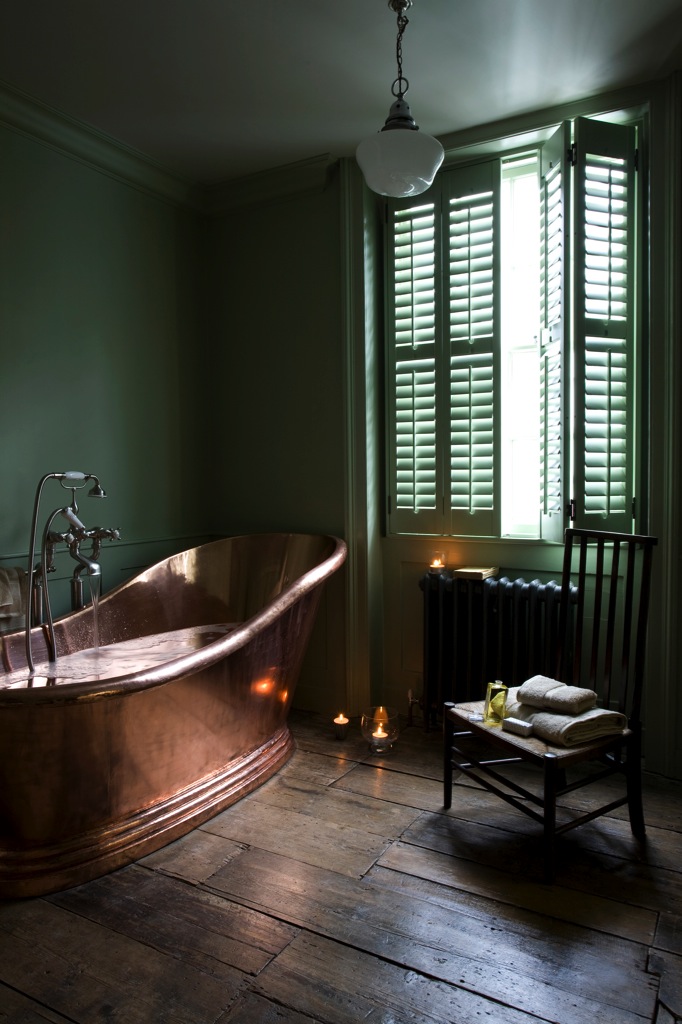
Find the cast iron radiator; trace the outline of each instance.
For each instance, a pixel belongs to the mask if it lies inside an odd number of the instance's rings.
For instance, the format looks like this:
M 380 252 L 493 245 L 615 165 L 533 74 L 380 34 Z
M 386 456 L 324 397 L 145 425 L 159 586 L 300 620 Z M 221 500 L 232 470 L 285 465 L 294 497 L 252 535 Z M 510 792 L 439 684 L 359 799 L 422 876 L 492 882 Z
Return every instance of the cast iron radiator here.
M 515 686 L 537 673 L 555 677 L 561 586 L 554 581 L 547 582 L 488 578 L 484 580 L 457 579 L 445 574 L 427 573 L 419 582 L 424 594 L 424 619 L 423 710 L 426 729 L 434 726 L 444 701 L 478 700 L 484 697 L 488 680 L 500 679 L 509 686 Z M 577 588 L 571 585 L 572 604 L 577 599 Z

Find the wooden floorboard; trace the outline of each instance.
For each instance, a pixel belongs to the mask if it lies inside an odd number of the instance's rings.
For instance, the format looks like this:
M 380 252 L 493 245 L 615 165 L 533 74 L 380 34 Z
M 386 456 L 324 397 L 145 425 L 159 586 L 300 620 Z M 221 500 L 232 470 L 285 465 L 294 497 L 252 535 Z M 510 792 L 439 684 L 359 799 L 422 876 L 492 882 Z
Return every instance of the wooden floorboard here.
M 289 763 L 261 788 L 179 841 L 117 872 L 77 888 L 40 899 L 0 902 L 0 1024 L 359 1024 L 675 1024 L 682 1023 L 682 788 L 653 777 L 645 784 L 646 844 L 635 843 L 623 808 L 561 839 L 555 885 L 542 883 L 537 825 L 465 781 L 456 780 L 452 810 L 442 811 L 441 736 L 418 727 L 404 729 L 394 750 L 380 758 L 370 753 L 354 721 L 346 741 L 335 740 L 331 724 L 309 714 L 291 716 L 298 749 Z M 580 796 L 566 801 L 566 813 L 579 806 Z

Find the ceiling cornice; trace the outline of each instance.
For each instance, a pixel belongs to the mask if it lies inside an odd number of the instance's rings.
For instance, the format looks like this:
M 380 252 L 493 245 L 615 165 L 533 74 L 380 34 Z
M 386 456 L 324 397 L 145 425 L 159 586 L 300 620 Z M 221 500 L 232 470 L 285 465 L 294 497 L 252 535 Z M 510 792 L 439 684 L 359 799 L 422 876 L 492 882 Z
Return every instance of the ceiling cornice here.
M 140 154 L 98 131 L 36 101 L 0 82 L 0 124 L 131 186 L 178 205 L 196 208 L 201 207 L 201 188 L 180 179 L 157 166 Z
M 206 214 L 217 215 L 240 206 L 277 201 L 297 195 L 323 190 L 335 161 L 327 154 L 224 183 L 209 186 L 190 183 L 172 175 L 141 154 L 87 125 L 70 118 L 0 82 L 0 125 L 25 136 L 131 186 L 175 205 Z

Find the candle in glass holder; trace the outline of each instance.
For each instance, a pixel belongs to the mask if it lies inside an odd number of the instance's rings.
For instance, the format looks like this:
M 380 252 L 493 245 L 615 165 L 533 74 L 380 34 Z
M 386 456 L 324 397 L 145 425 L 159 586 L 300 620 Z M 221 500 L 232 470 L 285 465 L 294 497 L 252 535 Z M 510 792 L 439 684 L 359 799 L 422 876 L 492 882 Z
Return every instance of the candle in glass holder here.
M 399 734 L 399 717 L 396 708 L 381 706 L 368 708 L 362 713 L 360 723 L 361 733 L 370 745 L 370 749 L 373 754 L 384 754 L 391 750 Z
M 435 555 L 432 559 L 429 567 L 429 571 L 431 574 L 438 575 L 445 569 L 445 561 L 443 556 L 439 555 Z
M 347 734 L 349 719 L 341 712 L 333 721 L 336 739 L 341 740 L 345 739 Z

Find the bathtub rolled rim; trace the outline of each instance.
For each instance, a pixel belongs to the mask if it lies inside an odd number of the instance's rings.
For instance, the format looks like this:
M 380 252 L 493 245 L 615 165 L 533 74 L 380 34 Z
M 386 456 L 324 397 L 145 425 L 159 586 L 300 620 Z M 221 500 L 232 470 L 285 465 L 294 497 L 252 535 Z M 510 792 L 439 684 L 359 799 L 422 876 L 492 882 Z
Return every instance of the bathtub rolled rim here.
M 309 593 L 329 578 L 345 562 L 347 555 L 347 543 L 336 535 L 286 532 L 280 534 L 272 532 L 265 534 L 242 534 L 217 539 L 199 547 L 231 541 L 273 536 L 318 538 L 332 541 L 335 547 L 323 560 L 285 587 L 271 602 L 244 622 L 236 623 L 225 635 L 215 639 L 205 646 L 144 670 L 130 672 L 97 680 L 80 680 L 52 685 L 0 690 L 0 707 L 35 705 L 59 705 L 104 700 L 160 686 L 177 679 L 188 678 L 216 664 L 246 645 L 257 635 L 278 619 L 303 596 Z

